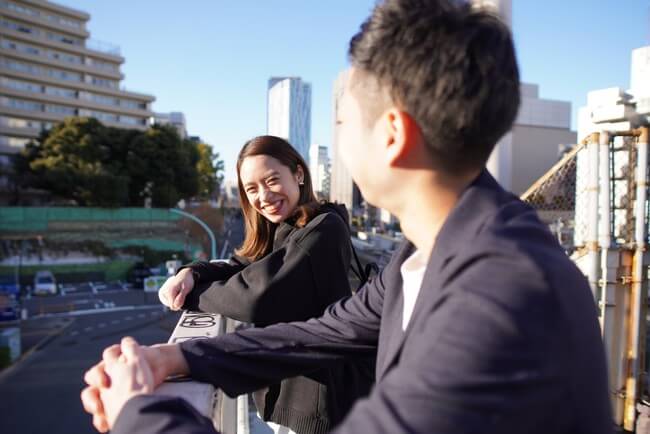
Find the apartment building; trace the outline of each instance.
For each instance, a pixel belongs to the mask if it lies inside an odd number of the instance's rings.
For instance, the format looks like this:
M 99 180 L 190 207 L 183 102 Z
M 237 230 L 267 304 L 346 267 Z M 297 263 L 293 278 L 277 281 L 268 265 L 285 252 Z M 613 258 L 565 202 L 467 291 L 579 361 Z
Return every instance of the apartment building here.
M 38 136 L 39 132 L 70 116 L 87 116 L 96 118 L 106 125 L 125 128 L 146 129 L 153 114 L 151 106 L 155 96 L 125 90 L 119 85 L 123 77 L 119 67 L 125 60 L 120 54 L 119 47 L 92 40 L 85 26 L 90 17 L 87 13 L 42 0 L 0 0 L 0 155 L 19 152 L 29 140 Z

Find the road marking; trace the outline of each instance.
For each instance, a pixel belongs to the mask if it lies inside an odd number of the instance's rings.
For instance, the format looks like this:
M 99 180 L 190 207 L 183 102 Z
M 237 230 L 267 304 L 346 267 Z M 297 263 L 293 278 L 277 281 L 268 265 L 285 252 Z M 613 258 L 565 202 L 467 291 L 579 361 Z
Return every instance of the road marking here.
M 98 326 L 98 328 L 102 328 L 106 327 L 106 324 L 104 323 L 100 323 Z
M 133 318 L 132 316 L 128 316 L 124 318 L 126 319 L 125 320 L 129 321 L 134 319 Z
M 71 336 L 75 336 L 80 333 L 77 331 L 72 331 L 71 334 Z
M 123 306 L 111 308 L 79 310 L 61 313 L 56 313 L 36 315 L 31 317 L 30 320 L 34 320 L 42 318 L 51 318 L 60 317 L 79 316 L 86 315 L 101 314 L 122 311 L 147 310 L 156 310 L 165 311 L 165 307 L 158 304 L 153 305 L 137 306 Z M 141 317 L 145 317 L 147 316 L 141 313 Z
M 85 329 L 84 327 L 84 332 L 88 332 L 92 330 L 94 328 L 92 327 L 86 327 Z
M 138 318 L 144 318 L 147 316 L 144 314 L 138 314 Z
M 120 320 L 115 320 L 111 321 L 111 324 L 116 324 L 120 323 Z

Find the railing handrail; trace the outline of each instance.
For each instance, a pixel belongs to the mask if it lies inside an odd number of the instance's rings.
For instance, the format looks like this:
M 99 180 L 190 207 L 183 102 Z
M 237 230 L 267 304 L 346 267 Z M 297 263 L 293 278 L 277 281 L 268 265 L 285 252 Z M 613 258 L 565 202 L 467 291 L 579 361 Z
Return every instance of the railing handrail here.
M 156 390 L 156 394 L 176 396 L 184 398 L 202 414 L 212 420 L 216 430 L 224 434 L 249 434 L 249 420 L 248 395 L 242 395 L 234 399 L 227 396 L 220 390 L 209 384 L 186 379 L 169 379 Z M 199 312 L 184 311 L 169 339 L 168 343 L 178 343 L 188 340 L 215 337 L 235 330 L 243 324 L 218 314 Z

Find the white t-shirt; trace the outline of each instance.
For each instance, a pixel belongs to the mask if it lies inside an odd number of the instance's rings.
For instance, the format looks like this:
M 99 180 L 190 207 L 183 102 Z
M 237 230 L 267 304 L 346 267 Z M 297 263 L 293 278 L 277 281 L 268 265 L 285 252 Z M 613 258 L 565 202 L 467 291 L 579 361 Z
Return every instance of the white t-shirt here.
M 427 258 L 417 250 L 402 263 L 400 270 L 403 282 L 403 314 L 402 329 L 406 330 L 409 321 L 413 311 L 417 297 L 420 291 L 427 264 Z

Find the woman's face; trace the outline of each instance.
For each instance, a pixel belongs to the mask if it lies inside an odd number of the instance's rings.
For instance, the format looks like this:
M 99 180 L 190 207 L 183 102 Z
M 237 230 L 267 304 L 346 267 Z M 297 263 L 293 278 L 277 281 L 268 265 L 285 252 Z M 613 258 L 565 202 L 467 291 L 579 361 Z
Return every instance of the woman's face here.
M 299 166 L 295 174 L 290 169 L 275 158 L 265 155 L 247 156 L 242 162 L 239 175 L 246 197 L 253 208 L 260 214 L 273 223 L 280 223 L 292 214 L 298 205 L 300 194 L 299 184 L 303 182 L 304 176 L 303 169 Z

